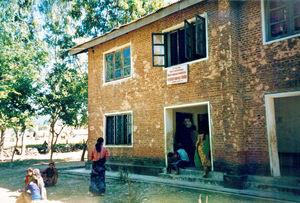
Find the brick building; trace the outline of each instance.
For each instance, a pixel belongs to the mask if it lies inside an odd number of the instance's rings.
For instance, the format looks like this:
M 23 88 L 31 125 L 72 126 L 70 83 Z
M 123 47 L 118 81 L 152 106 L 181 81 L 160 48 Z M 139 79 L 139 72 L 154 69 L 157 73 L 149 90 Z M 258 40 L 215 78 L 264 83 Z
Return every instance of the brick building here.
M 161 9 L 154 13 L 136 21 L 113 30 L 108 33 L 72 48 L 69 53 L 76 54 L 88 51 L 89 75 L 89 150 L 93 147 L 98 137 L 104 137 L 105 145 L 109 148 L 111 159 L 129 163 L 165 165 L 167 152 L 172 151 L 177 139 L 175 135 L 180 129 L 184 118 L 190 118 L 197 131 L 208 127 L 210 137 L 212 170 L 238 174 L 256 174 L 277 176 L 290 174 L 299 175 L 300 131 L 300 1 L 259 0 L 253 1 L 206 0 L 183 0 Z

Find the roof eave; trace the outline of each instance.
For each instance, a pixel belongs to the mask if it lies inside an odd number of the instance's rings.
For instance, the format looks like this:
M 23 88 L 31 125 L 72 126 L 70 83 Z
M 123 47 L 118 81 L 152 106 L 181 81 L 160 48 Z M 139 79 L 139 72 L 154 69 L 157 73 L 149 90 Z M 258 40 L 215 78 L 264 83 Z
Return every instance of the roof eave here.
M 201 2 L 205 0 L 189 0 L 187 1 L 179 1 L 164 8 L 160 9 L 155 12 L 135 21 L 112 30 L 110 32 L 78 45 L 69 49 L 69 51 L 70 55 L 74 55 L 86 52 L 91 48 L 95 46 L 115 38 L 140 28 L 144 26 L 154 22 L 160 19 L 177 12 L 191 6 Z

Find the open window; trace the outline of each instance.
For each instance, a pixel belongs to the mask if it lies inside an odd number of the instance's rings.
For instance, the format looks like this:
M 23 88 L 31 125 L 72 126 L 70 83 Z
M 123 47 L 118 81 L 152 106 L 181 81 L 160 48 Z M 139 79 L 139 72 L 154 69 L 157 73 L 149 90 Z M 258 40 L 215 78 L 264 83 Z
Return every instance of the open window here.
M 205 18 L 201 17 L 197 15 L 196 16 L 195 30 L 196 42 L 196 54 L 197 54 L 201 57 L 206 57 L 206 31 L 205 22 Z
M 184 22 L 184 37 L 185 47 L 184 45 L 185 51 L 185 58 L 188 59 L 192 59 L 194 54 L 194 52 L 193 47 L 194 49 L 193 42 L 194 42 L 193 37 L 194 37 L 193 33 L 194 29 L 193 31 L 194 26 L 186 20 Z
M 165 33 L 153 33 L 152 35 L 153 67 L 168 67 L 179 64 L 207 57 L 206 48 L 206 19 L 198 15 L 195 15 L 195 21 L 184 20 L 184 26 L 178 29 Z
M 153 62 L 153 66 L 158 67 L 165 67 L 166 54 L 165 49 L 166 51 L 165 34 L 159 33 L 152 33 L 152 44 Z

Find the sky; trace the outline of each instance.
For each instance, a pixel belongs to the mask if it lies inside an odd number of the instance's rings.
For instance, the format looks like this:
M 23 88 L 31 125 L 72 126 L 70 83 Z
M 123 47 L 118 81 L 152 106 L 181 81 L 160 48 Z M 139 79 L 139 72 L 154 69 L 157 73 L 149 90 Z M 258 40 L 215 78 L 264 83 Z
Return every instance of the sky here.
M 164 0 L 165 5 L 166 4 L 170 2 L 172 3 L 180 0 Z

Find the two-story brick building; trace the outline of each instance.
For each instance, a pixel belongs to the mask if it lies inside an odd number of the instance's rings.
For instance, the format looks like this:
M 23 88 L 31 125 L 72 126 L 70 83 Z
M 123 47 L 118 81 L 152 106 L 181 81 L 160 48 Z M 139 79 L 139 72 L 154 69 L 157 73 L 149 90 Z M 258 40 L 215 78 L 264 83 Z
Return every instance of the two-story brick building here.
M 300 41 L 300 1 L 259 0 L 255 1 L 203 0 L 183 0 L 161 9 L 156 12 L 75 47 L 70 50 L 72 55 L 88 51 L 89 77 L 88 87 L 89 95 L 89 150 L 93 147 L 97 137 L 104 137 L 112 159 L 128 163 L 165 165 L 168 151 L 172 151 L 177 139 L 174 134 L 180 130 L 182 122 L 185 118 L 190 118 L 197 130 L 208 127 L 211 147 L 212 170 L 251 174 L 263 174 L 275 176 L 287 175 L 287 170 L 295 175 L 299 175 L 300 157 Z

